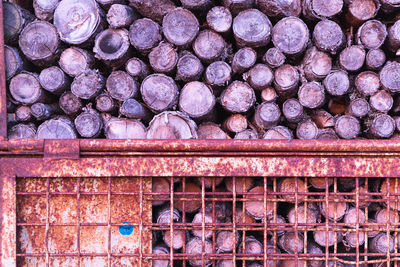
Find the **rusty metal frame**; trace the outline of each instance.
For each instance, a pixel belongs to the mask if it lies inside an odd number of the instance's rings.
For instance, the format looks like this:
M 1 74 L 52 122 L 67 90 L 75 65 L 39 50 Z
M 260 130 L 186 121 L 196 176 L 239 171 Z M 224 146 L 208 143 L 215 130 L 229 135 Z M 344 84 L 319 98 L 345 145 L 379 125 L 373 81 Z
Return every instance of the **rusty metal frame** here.
M 299 177 L 400 177 L 400 142 L 396 140 L 342 140 L 334 141 L 312 140 L 273 141 L 269 140 L 100 140 L 7 140 L 6 83 L 4 65 L 4 40 L 2 32 L 3 24 L 2 4 L 0 1 L 0 192 L 2 196 L 0 202 L 1 227 L 0 232 L 0 261 L 2 266 L 16 266 L 16 193 L 15 189 L 17 177 L 135 177 L 151 176 L 166 177 L 176 176 L 189 177 L 194 176 L 213 177 L 222 176 Z

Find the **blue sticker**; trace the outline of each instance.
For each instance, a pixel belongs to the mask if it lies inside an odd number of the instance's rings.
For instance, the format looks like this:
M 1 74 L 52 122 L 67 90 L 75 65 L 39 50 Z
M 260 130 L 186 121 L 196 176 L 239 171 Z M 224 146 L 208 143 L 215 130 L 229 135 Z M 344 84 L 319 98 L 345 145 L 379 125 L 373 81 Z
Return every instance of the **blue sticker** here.
M 119 226 L 119 231 L 121 235 L 128 236 L 132 234 L 133 230 L 133 226 L 127 225 L 122 225 L 124 226 Z M 130 222 L 122 222 L 127 224 Z

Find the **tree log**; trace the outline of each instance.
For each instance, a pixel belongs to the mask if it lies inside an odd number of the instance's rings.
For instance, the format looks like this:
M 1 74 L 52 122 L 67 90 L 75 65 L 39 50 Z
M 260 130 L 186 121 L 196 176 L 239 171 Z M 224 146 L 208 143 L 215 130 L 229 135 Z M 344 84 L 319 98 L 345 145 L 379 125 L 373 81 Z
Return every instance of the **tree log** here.
M 372 49 L 368 51 L 366 57 L 366 67 L 372 70 L 378 70 L 383 66 L 386 61 L 386 56 L 384 51 L 380 49 Z
M 365 58 L 366 53 L 362 46 L 357 45 L 353 45 L 344 49 L 340 54 L 339 59 L 339 63 L 342 68 L 350 72 L 356 72 L 360 70 L 364 64 Z
M 104 132 L 107 139 L 146 139 L 146 129 L 144 125 L 138 120 L 125 119 L 115 118 L 109 118 L 104 124 Z
M 128 99 L 136 97 L 138 95 L 139 87 L 138 83 L 127 73 L 123 71 L 113 71 L 107 79 L 106 84 L 107 91 L 110 95 L 110 96 L 119 101 L 124 101 Z
M 197 139 L 197 127 L 194 121 L 192 121 L 189 117 L 185 115 L 180 112 L 167 112 L 169 111 L 157 114 L 149 124 L 147 135 L 147 139 Z
M 43 20 L 49 21 L 53 19 L 54 12 L 58 5 L 60 1 L 61 0 L 34 0 L 33 2 L 33 6 L 35 15 L 38 19 Z
M 226 63 L 227 62 L 220 61 L 216 61 L 212 63 L 206 68 L 206 69 L 204 77 L 205 82 L 209 85 L 214 88 L 218 88 L 223 87 L 227 85 L 231 82 L 232 76 L 232 71 L 231 66 Z
M 308 108 L 313 109 L 321 107 L 325 102 L 325 90 L 323 86 L 319 83 L 314 81 L 315 82 L 309 82 L 304 84 L 299 88 L 298 95 L 299 102 L 305 107 Z
M 273 87 L 268 87 L 263 90 L 262 90 L 261 94 L 261 98 L 262 102 L 273 102 L 277 100 L 278 96 L 278 95 Z
M 154 72 L 159 73 L 172 74 L 175 70 L 177 65 L 178 59 L 178 55 L 176 51 L 173 47 L 173 46 L 168 43 L 160 43 L 158 46 L 152 49 L 148 56 L 150 65 L 154 71 Z
M 198 127 L 197 134 L 199 139 L 230 139 L 230 137 L 216 124 L 211 122 L 207 122 L 202 124 Z
M 268 49 L 266 53 L 264 55 L 262 59 L 262 61 L 270 67 L 273 68 L 277 68 L 281 66 L 285 63 L 286 58 L 284 54 L 278 49 L 274 47 L 269 49 Z
M 49 119 L 52 115 L 59 113 L 59 111 L 60 109 L 58 104 L 56 103 L 50 104 L 36 103 L 31 106 L 31 114 L 37 119 L 35 120 L 41 121 Z
M 251 87 L 257 90 L 261 91 L 269 87 L 273 81 L 274 79 L 274 74 L 270 68 L 267 65 L 263 64 L 257 64 L 253 67 L 247 72 L 243 74 L 243 79 L 250 84 Z
M 182 89 L 180 93 L 179 102 L 179 109 L 190 117 L 194 119 L 200 119 L 208 117 L 212 112 L 216 102 L 215 97 L 213 94 L 212 89 L 202 82 L 194 81 L 186 84 Z
M 223 34 L 226 33 L 231 30 L 233 18 L 231 13 L 228 8 L 221 6 L 216 6 L 211 9 L 207 14 L 206 20 L 209 27 L 216 32 Z
M 252 8 L 255 2 L 255 0 L 222 0 L 224 6 L 230 10 L 235 17 L 239 12 Z
M 313 40 L 316 47 L 321 50 L 333 54 L 335 54 L 344 47 L 345 43 L 345 36 L 340 26 L 336 22 L 329 20 L 322 20 L 317 23 L 314 29 L 313 34 Z
M 244 140 L 249 139 L 258 139 L 258 135 L 256 131 L 254 130 L 247 129 L 243 131 L 236 134 L 234 138 L 235 139 L 240 139 Z
M 130 27 L 129 30 L 129 38 L 130 42 L 135 49 L 144 54 L 147 54 L 153 48 L 157 46 L 162 39 L 161 32 L 161 27 L 157 23 L 152 20 L 147 18 L 145 18 L 136 20 Z
M 42 87 L 47 91 L 51 93 L 56 95 L 60 95 L 69 88 L 70 84 L 70 82 L 68 78 L 64 72 L 60 68 L 56 66 L 51 66 L 53 67 L 47 68 L 42 70 L 39 76 L 39 81 Z
M 71 85 L 71 92 L 79 98 L 87 100 L 92 99 L 99 95 L 105 86 L 105 78 L 100 74 L 98 70 L 88 70 L 75 77 L 75 78 Z
M 272 25 L 270 21 L 266 15 L 256 9 L 249 9 L 240 12 L 233 20 L 233 32 L 237 45 L 240 47 L 248 46 L 249 47 L 259 47 L 267 45 L 271 39 L 271 35 Z M 249 28 L 253 30 L 249 31 Z
M 119 113 L 124 116 L 131 119 L 137 119 L 142 120 L 146 122 L 149 122 L 152 118 L 152 114 L 145 106 L 134 99 L 128 99 L 123 102 L 121 106 L 120 105 Z
M 185 82 L 188 82 L 200 80 L 201 77 L 204 71 L 204 68 L 200 60 L 195 56 L 190 53 L 188 53 L 180 57 L 177 63 L 177 78 Z
M 238 73 L 242 73 L 250 69 L 256 63 L 257 55 L 256 51 L 254 49 L 247 47 L 238 50 L 235 54 L 232 61 L 232 68 L 233 72 Z
M 143 100 L 146 104 L 153 112 L 158 113 L 169 109 L 176 105 L 178 101 L 178 88 L 174 80 L 166 75 L 160 74 L 152 74 L 145 78 L 142 83 L 140 89 L 141 94 Z
M 35 125 L 31 123 L 29 124 L 24 124 L 20 123 L 20 124 L 15 125 L 8 130 L 8 138 L 11 139 L 32 139 L 36 138 L 36 129 Z
M 135 20 L 139 19 L 139 17 L 137 13 L 130 7 L 126 5 L 118 4 L 113 4 L 108 11 L 107 16 L 107 21 L 110 27 L 115 29 L 118 28 L 123 28 L 128 26 L 132 24 Z
M 371 96 L 377 93 L 380 87 L 380 83 L 379 76 L 374 72 L 370 71 L 366 71 L 357 75 L 354 83 L 357 90 L 361 95 L 366 96 Z
M 313 48 L 308 49 L 303 60 L 302 67 L 304 71 L 305 76 L 308 81 L 319 81 L 323 79 L 330 73 L 332 66 L 332 61 L 329 55 L 323 52 L 319 51 L 316 47 L 311 47 Z
M 280 238 L 278 242 L 279 247 L 283 250 L 290 254 L 299 253 L 303 252 L 304 246 L 304 238 L 301 234 L 293 232 L 285 232 Z
M 292 98 L 285 101 L 282 106 L 282 112 L 288 122 L 295 123 L 297 123 L 301 121 L 304 117 L 304 111 L 303 107 L 300 102 L 296 99 Z
M 344 139 L 353 139 L 357 137 L 361 132 L 361 128 L 360 123 L 355 117 L 347 115 L 346 115 L 338 117 L 335 124 L 335 130 L 339 137 L 343 138 Z
M 162 27 L 164 36 L 167 40 L 169 42 L 179 47 L 188 47 L 195 39 L 199 32 L 199 23 L 197 19 L 192 12 L 186 9 L 182 8 L 176 8 L 166 14 L 163 19 Z
M 116 109 L 116 104 L 114 100 L 109 94 L 105 93 L 103 93 L 96 97 L 95 101 L 96 105 L 96 109 L 102 113 L 113 113 Z
M 193 50 L 199 59 L 206 63 L 210 63 L 219 59 L 222 58 L 224 53 L 226 44 L 224 39 L 220 35 L 213 31 L 209 30 L 204 30 L 199 34 L 193 44 Z
M 241 132 L 247 129 L 248 124 L 246 116 L 245 116 L 241 114 L 233 114 L 226 119 L 223 124 L 223 129 L 231 133 L 235 133 L 236 134 Z
M 349 3 L 348 9 L 346 15 L 346 19 L 351 25 L 358 26 L 364 22 L 376 16 L 380 8 L 380 4 L 378 0 L 354 0 Z
M 81 114 L 76 117 L 74 123 L 77 130 L 81 137 L 88 138 L 94 138 L 98 137 L 101 133 L 103 128 L 103 123 L 102 118 L 99 113 L 90 107 L 86 108 L 84 108 L 84 110 Z
M 160 23 L 162 22 L 163 18 L 168 12 L 172 10 L 176 7 L 172 0 L 129 0 L 131 5 L 143 16 L 151 19 Z
M 293 134 L 291 130 L 284 126 L 275 126 L 270 129 L 263 135 L 263 139 L 274 140 L 280 139 L 289 140 L 293 139 Z
M 62 52 L 60 57 L 59 64 L 62 70 L 70 76 L 75 77 L 86 71 L 94 66 L 95 60 L 94 56 L 88 51 L 77 47 L 71 47 L 66 49 Z
M 24 9 L 18 5 L 10 2 L 3 2 L 3 9 L 4 31 L 4 40 L 6 44 L 13 44 L 17 43 L 21 33 L 27 24 L 34 20 L 34 16 L 28 10 Z
M 294 16 L 298 17 L 301 13 L 302 8 L 301 1 L 302 0 L 288 0 L 290 1 L 282 0 L 256 0 L 256 3 L 259 9 L 269 17 L 276 19 L 279 19 L 285 17 Z
M 335 16 L 341 12 L 343 8 L 344 5 L 343 0 L 335 0 L 331 1 L 328 3 L 324 0 L 304 0 L 303 3 L 303 14 L 307 19 L 314 20 L 327 18 L 331 18 Z
M 81 99 L 76 96 L 70 91 L 66 91 L 60 96 L 59 101 L 59 105 L 60 107 L 66 114 L 74 117 L 76 115 L 80 112 L 82 108 L 82 104 Z
M 316 124 L 313 121 L 309 120 L 305 120 L 307 121 L 300 122 L 297 127 L 296 130 L 296 134 L 297 138 L 302 139 L 316 139 L 318 135 L 318 128 Z
M 380 138 L 388 138 L 392 136 L 395 130 L 395 123 L 394 119 L 390 116 L 385 114 L 378 114 L 372 116 L 372 120 L 370 122 L 366 121 L 369 126 L 369 132 L 373 137 Z
M 193 255 L 198 256 L 202 254 L 203 248 L 203 242 L 201 238 L 195 237 L 187 242 L 186 247 L 187 252 L 189 255 Z M 213 253 L 212 246 L 212 242 L 208 240 L 205 240 L 204 245 L 204 253 L 209 254 Z M 199 267 L 203 266 L 203 260 L 199 259 L 192 259 L 188 261 L 193 267 Z M 204 266 L 208 266 L 211 262 L 211 260 L 209 259 L 205 259 L 204 262 Z
M 125 71 L 134 78 L 139 81 L 141 81 L 147 77 L 149 74 L 150 76 L 150 71 L 148 67 L 145 62 L 138 58 L 132 58 L 128 60 L 125 65 Z
M 300 76 L 298 70 L 294 67 L 290 65 L 286 64 L 285 64 L 275 70 L 274 77 L 274 82 L 275 88 L 277 92 L 281 97 L 285 99 L 288 98 L 295 96 L 297 92 L 300 79 Z
M 19 46 L 22 52 L 29 61 L 38 66 L 47 66 L 52 65 L 58 56 L 59 52 L 59 45 L 60 43 L 59 36 L 55 27 L 51 24 L 45 21 L 35 21 L 28 24 L 22 31 L 20 35 L 19 42 Z
M 368 101 L 363 98 L 357 98 L 351 101 L 346 109 L 346 114 L 349 115 L 353 116 L 357 118 L 362 118 L 366 116 L 367 116 L 371 109 L 369 104 Z
M 15 111 L 15 118 L 17 122 L 29 122 L 32 118 L 31 108 L 30 107 L 25 105 L 20 105 L 22 106 L 18 106 Z
M 48 120 L 44 122 L 38 127 L 37 134 L 37 138 L 40 139 L 76 139 L 77 135 L 75 130 L 74 125 L 68 118 L 61 116 L 59 116 L 59 117 Z
M 380 72 L 380 80 L 383 87 L 385 89 L 392 93 L 396 93 L 400 91 L 400 79 L 397 78 L 400 77 L 400 63 L 393 61 L 388 61 Z
M 254 90 L 246 83 L 239 81 L 235 81 L 229 85 L 221 94 L 220 98 L 220 102 L 223 108 L 228 111 L 234 113 L 243 113 L 247 112 L 250 108 L 254 106 L 256 98 Z
M 388 35 L 385 24 L 377 20 L 369 20 L 360 26 L 357 33 L 357 42 L 359 45 L 363 45 L 366 49 L 377 49 L 381 47 L 386 39 L 387 35 Z
M 25 104 L 30 105 L 28 104 L 33 104 L 37 102 L 48 102 L 48 96 L 42 88 L 40 84 L 38 75 L 35 73 L 26 72 L 22 72 L 11 79 L 9 86 L 9 90 L 13 99 L 19 103 Z
M 5 45 L 4 47 L 4 51 L 5 69 L 6 79 L 9 80 L 13 77 L 18 74 L 26 68 L 26 65 L 21 56 L 19 52 L 16 48 Z
M 350 86 L 350 82 L 348 74 L 345 71 L 341 70 L 334 70 L 324 79 L 323 84 L 326 90 L 330 95 L 335 96 L 341 96 L 346 95 L 349 91 L 351 87 Z
M 380 90 L 370 97 L 370 98 L 369 102 L 372 109 L 373 110 L 379 112 L 386 113 L 390 111 L 392 109 L 393 105 L 393 99 L 391 95 L 387 92 L 384 90 Z

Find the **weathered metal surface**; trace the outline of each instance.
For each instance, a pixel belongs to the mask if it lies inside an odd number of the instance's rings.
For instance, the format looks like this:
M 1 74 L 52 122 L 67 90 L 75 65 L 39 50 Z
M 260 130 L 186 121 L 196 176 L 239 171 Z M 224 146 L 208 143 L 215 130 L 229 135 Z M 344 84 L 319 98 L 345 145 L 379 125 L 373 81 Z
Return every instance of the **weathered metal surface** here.
M 151 266 L 149 261 L 140 261 L 141 255 L 151 253 L 152 235 L 149 230 L 152 218 L 151 203 L 143 193 L 151 193 L 151 178 L 17 178 L 17 183 L 12 188 L 17 190 L 17 197 L 13 211 L 17 213 L 16 220 L 17 230 L 11 228 L 6 231 L 17 233 L 17 242 L 7 242 L 8 246 L 16 244 L 17 250 L 11 258 L 15 261 L 17 255 L 18 266 L 54 266 L 58 264 L 62 266 L 78 266 L 79 260 L 83 266 Z M 132 233 L 122 234 L 120 227 L 132 226 Z M 8 203 L 13 201 L 6 199 Z
M 1 224 L 0 233 L 1 240 L 0 244 L 1 248 L 1 266 L 15 266 L 16 262 L 15 252 L 16 236 L 16 212 L 15 177 L 11 176 L 7 176 L 3 171 L 2 173 L 2 168 L 0 168 L 0 190 L 1 194 L 0 207 L 1 214 L 0 220 Z

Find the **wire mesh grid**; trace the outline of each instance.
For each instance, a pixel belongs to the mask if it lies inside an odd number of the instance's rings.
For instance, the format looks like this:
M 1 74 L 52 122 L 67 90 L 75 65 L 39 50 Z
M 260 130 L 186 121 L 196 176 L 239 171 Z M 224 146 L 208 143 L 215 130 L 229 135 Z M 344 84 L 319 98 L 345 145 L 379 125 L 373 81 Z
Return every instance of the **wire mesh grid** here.
M 17 183 L 17 250 L 18 266 L 165 266 L 367 266 L 398 266 L 400 239 L 398 235 L 400 202 L 399 195 L 400 179 L 360 178 L 297 178 L 253 177 L 182 177 L 129 178 L 18 178 Z

